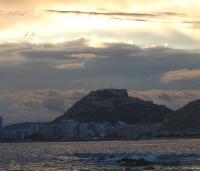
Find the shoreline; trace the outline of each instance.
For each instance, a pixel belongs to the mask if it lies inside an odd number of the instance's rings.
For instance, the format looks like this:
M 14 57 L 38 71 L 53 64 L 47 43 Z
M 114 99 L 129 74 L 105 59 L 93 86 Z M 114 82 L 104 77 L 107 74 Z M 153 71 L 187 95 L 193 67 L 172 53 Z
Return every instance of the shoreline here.
M 7 141 L 3 142 L 0 142 L 0 144 L 14 144 L 16 143 L 18 144 L 31 143 L 29 144 L 34 143 L 57 143 L 55 142 L 60 143 L 76 143 L 93 142 L 122 142 L 139 141 L 160 141 L 181 140 L 199 140 L 200 138 L 200 136 L 196 137 L 196 136 L 192 137 L 173 137 L 157 138 L 152 138 L 136 139 L 124 139 L 108 140 L 74 140 L 64 141 L 60 140 L 50 141 L 21 141 L 5 142 Z

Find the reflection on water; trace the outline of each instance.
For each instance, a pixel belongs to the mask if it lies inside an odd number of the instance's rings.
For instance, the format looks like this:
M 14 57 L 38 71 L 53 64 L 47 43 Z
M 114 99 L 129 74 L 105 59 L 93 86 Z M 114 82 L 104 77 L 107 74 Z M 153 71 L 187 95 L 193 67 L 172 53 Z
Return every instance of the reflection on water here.
M 30 143 L 8 144 L 0 144 L 0 170 L 29 170 L 33 171 L 60 170 L 60 171 L 65 170 L 81 170 L 85 169 L 94 170 L 125 170 L 125 167 L 120 166 L 115 162 L 121 157 L 145 157 L 152 160 L 155 160 L 157 164 L 155 167 L 159 170 L 169 169 L 173 169 L 177 168 L 178 170 L 185 169 L 183 170 L 192 169 L 200 169 L 200 140 L 148 140 L 146 141 L 133 141 L 101 142 L 83 142 L 55 143 Z

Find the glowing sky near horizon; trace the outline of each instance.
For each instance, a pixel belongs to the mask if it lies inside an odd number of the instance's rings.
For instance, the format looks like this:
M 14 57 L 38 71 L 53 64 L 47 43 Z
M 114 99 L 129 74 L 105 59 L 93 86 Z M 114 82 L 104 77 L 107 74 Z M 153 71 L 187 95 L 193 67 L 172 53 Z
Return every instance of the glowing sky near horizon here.
M 47 0 L 49 1 L 30 0 L 26 1 L 22 0 L 17 0 L 7 1 L 1 0 L 0 3 L 0 33 L 0 43 L 11 42 L 49 43 L 56 43 L 70 40 L 82 37 L 87 37 L 93 39 L 96 43 L 103 42 L 124 42 L 137 44 L 143 46 L 150 46 L 160 44 L 181 48 L 199 48 L 200 34 L 199 28 L 200 28 L 199 14 L 200 4 L 199 0 L 183 0 L 179 1 L 175 0 L 125 0 L 121 1 L 115 0 L 100 1 L 94 0 Z

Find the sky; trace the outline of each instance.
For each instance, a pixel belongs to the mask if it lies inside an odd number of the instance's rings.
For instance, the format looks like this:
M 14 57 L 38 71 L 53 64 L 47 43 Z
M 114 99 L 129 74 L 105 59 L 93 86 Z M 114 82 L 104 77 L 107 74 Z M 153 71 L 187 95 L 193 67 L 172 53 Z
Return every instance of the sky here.
M 49 121 L 60 115 L 65 111 L 76 101 L 91 90 L 109 88 L 112 83 L 113 88 L 123 88 L 128 89 L 129 95 L 139 97 L 147 100 L 151 99 L 156 103 L 166 105 L 174 110 L 193 100 L 200 98 L 200 20 L 200 0 L 125 0 L 121 1 L 117 0 L 98 1 L 94 0 L 25 0 L 0 0 L 0 102 L 1 114 L 6 124 L 28 121 Z

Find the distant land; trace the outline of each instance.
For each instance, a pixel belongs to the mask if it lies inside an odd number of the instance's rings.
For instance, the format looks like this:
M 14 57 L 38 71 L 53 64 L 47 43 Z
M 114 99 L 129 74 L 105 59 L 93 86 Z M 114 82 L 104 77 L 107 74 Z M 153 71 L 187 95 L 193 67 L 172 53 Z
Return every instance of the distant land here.
M 168 122 L 165 124 L 168 129 L 173 130 L 180 130 L 178 131 L 185 130 L 189 130 L 187 129 L 196 130 L 200 130 L 200 100 L 197 100 L 190 102 L 186 105 L 183 107 L 179 109 L 172 113 L 174 114 L 169 116 L 171 117 L 168 118 Z
M 102 139 L 130 139 L 147 138 L 179 136 L 200 136 L 200 99 L 189 103 L 183 107 L 175 111 L 163 105 L 154 104 L 153 101 L 146 101 L 141 99 L 128 96 L 127 90 L 123 89 L 103 89 L 101 90 L 92 91 L 77 102 L 62 115 L 51 122 L 45 123 L 36 123 L 32 122 L 22 123 L 5 126 L 2 130 L 2 138 L 12 139 L 21 139 L 25 140 L 26 138 L 31 139 L 36 137 L 40 140 L 79 140 Z
M 129 97 L 127 91 L 122 89 L 123 90 L 117 89 L 102 89 L 104 90 L 91 91 L 88 95 L 84 97 L 76 103 L 66 112 L 61 116 L 55 119 L 52 123 L 57 123 L 64 119 L 72 119 L 81 122 L 102 122 L 106 121 L 109 122 L 114 123 L 118 121 L 123 121 L 129 124 L 144 123 L 158 123 L 163 122 L 165 118 L 173 112 L 172 110 L 163 105 L 159 105 L 155 104 L 151 101 L 145 101 L 138 98 Z

